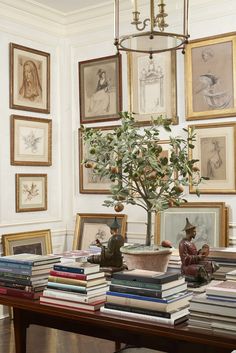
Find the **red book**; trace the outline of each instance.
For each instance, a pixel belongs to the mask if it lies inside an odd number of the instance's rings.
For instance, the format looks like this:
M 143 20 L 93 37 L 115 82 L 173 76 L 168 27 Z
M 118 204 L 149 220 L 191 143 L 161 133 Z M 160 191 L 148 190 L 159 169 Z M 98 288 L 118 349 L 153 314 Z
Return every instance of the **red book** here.
M 50 273 L 51 276 L 61 277 L 68 278 L 76 279 L 81 280 L 89 280 L 102 277 L 106 277 L 105 276 L 104 272 L 98 272 L 90 274 L 82 274 L 70 272 L 61 271 L 55 270 L 51 270 Z
M 30 299 L 39 299 L 40 295 L 42 295 L 42 292 L 34 292 L 18 289 L 7 287 L 0 287 L 0 294 L 12 296 L 25 298 Z

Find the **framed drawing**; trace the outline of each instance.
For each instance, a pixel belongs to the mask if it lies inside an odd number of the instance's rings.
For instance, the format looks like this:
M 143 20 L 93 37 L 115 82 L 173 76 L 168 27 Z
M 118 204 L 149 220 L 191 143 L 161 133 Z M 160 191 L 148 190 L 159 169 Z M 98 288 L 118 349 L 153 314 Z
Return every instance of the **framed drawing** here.
M 78 213 L 76 216 L 75 230 L 74 237 L 73 246 L 73 250 L 82 249 L 88 249 L 90 245 L 95 244 L 95 240 L 98 239 L 103 243 L 108 241 L 111 236 L 109 227 L 112 223 L 115 216 L 120 225 L 120 233 L 125 239 L 126 233 L 126 229 L 127 215 L 122 214 L 116 215 L 118 214 L 99 214 L 93 213 L 95 214 L 89 213 L 88 214 L 82 213 Z
M 22 46 L 14 43 L 10 43 L 10 108 L 21 110 L 31 111 L 45 113 L 50 113 L 50 54 L 45 52 Z
M 89 60 L 79 62 L 79 81 L 80 113 L 80 119 L 81 123 L 87 123 L 109 121 L 119 119 L 119 113 L 122 109 L 122 91 L 121 68 L 121 55 L 116 55 L 114 56 L 110 56 Z
M 176 51 L 155 54 L 151 60 L 148 54 L 138 53 L 128 53 L 128 72 L 129 94 L 130 111 L 133 112 L 136 122 L 141 125 L 149 125 L 152 117 L 153 117 L 162 115 L 171 120 L 174 125 L 178 123 L 176 103 Z
M 13 255 L 23 253 L 27 253 L 43 255 L 50 254 L 52 253 L 51 231 L 49 229 L 43 230 L 26 232 L 7 234 L 3 234 L 2 236 L 3 252 L 4 256 L 9 255 Z
M 188 218 L 190 223 L 196 226 L 196 238 L 193 240 L 198 250 L 201 246 L 206 243 L 211 247 L 227 246 L 227 233 L 225 205 L 224 202 L 188 202 L 178 207 L 172 207 L 157 214 L 155 221 L 155 241 L 158 245 L 162 240 L 166 239 L 170 240 L 173 246 L 177 248 L 180 241 L 185 235 L 184 229 L 186 222 L 186 217 Z
M 236 193 L 236 161 L 235 152 L 236 130 L 236 123 L 230 123 L 213 124 L 209 124 L 189 126 L 189 129 L 194 129 L 196 136 L 195 148 L 190 151 L 190 158 L 199 160 L 197 164 L 200 170 L 200 174 L 208 178 L 208 180 L 204 180 L 198 187 L 200 193 L 231 194 Z M 190 193 L 195 192 L 194 186 L 190 186 Z
M 187 120 L 205 119 L 214 118 L 220 118 L 223 116 L 235 116 L 236 112 L 236 33 L 228 33 L 226 34 L 194 40 L 189 42 L 186 47 L 185 60 L 185 76 L 186 98 L 186 110 Z
M 16 174 L 15 183 L 16 181 L 16 212 L 23 212 L 42 211 L 47 210 L 47 174 Z
M 88 144 L 85 144 L 83 140 L 83 134 L 81 129 L 78 130 L 79 148 L 79 171 L 80 189 L 80 193 L 89 194 L 111 194 L 110 188 L 112 184 L 109 178 L 105 177 L 101 178 L 97 176 L 92 168 L 87 168 L 81 164 L 83 160 L 90 157 Z M 111 127 L 93 128 L 94 129 L 100 130 L 104 133 L 108 133 L 112 131 L 116 126 L 112 126 L 112 130 Z
M 35 118 L 31 117 L 12 115 L 11 118 L 11 165 L 22 165 L 45 166 L 50 166 L 52 163 L 52 121 L 48 119 Z

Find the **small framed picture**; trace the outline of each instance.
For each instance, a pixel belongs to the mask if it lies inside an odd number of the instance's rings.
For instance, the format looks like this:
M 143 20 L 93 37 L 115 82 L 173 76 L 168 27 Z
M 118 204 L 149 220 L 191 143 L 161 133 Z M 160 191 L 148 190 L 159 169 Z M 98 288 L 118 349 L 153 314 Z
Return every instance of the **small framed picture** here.
M 227 246 L 228 241 L 227 237 L 228 233 L 226 224 L 227 220 L 224 202 L 188 202 L 178 207 L 172 207 L 157 214 L 155 221 L 155 243 L 160 244 L 162 240 L 170 240 L 174 248 L 178 248 L 179 243 L 185 235 L 184 229 L 186 222 L 186 218 L 188 218 L 190 223 L 196 226 L 196 238 L 193 240 L 198 250 L 206 243 L 211 247 Z
M 47 210 L 47 174 L 16 174 L 16 212 L 23 212 L 42 211 Z
M 173 125 L 178 123 L 176 103 L 176 52 L 174 51 L 155 54 L 151 60 L 148 54 L 138 53 L 128 53 L 128 73 L 130 110 L 134 115 L 135 121 L 141 125 L 146 125 L 150 124 L 151 118 L 162 115 L 167 118 L 172 120 Z
M 126 235 L 126 229 L 127 215 L 121 214 L 104 214 L 78 213 L 76 216 L 75 230 L 74 237 L 73 246 L 73 250 L 81 249 L 84 250 L 88 249 L 90 245 L 95 245 L 96 238 L 102 243 L 106 243 L 111 236 L 110 229 L 110 225 L 113 223 L 115 216 L 120 226 L 119 232 L 125 239 Z
M 6 234 L 3 234 L 2 236 L 3 252 L 4 256 L 9 255 L 13 255 L 23 253 L 27 253 L 41 255 L 52 254 L 52 249 L 51 232 L 48 228 L 47 230 L 43 230 L 26 232 Z
M 19 45 L 14 43 L 10 43 L 10 108 L 15 109 L 22 110 L 45 113 L 50 113 L 50 54 L 45 52 Z
M 50 166 L 52 163 L 52 121 L 48 119 L 44 119 L 31 117 L 12 115 L 11 118 L 11 165 L 22 165 L 45 166 Z
M 228 33 L 211 37 L 203 38 L 191 41 L 186 45 L 185 62 L 186 111 L 187 120 L 218 118 L 236 115 L 236 35 L 232 33 Z
M 79 75 L 80 119 L 81 123 L 89 123 L 115 120 L 119 118 L 119 113 L 122 109 L 122 92 L 121 69 L 121 55 L 114 55 L 116 56 L 111 56 L 88 60 L 79 62 Z
M 235 151 L 236 123 L 230 122 L 228 123 L 193 125 L 189 126 L 189 129 L 193 129 L 196 135 L 195 148 L 189 151 L 191 158 L 199 160 L 196 164 L 200 170 L 200 175 L 208 178 L 208 180 L 203 180 L 198 187 L 200 193 L 215 194 L 236 194 L 236 160 Z M 195 189 L 190 183 L 190 193 L 195 193 Z
M 87 158 L 92 157 L 89 152 L 89 145 L 86 143 L 84 143 L 82 130 L 80 129 L 78 130 L 79 148 L 79 175 L 80 193 L 87 194 L 110 194 L 111 192 L 110 190 L 112 183 L 109 178 L 97 176 L 92 168 L 86 168 L 81 162 Z M 111 132 L 117 126 L 112 126 L 112 130 L 111 127 L 93 128 L 94 129 L 100 130 L 105 134 Z

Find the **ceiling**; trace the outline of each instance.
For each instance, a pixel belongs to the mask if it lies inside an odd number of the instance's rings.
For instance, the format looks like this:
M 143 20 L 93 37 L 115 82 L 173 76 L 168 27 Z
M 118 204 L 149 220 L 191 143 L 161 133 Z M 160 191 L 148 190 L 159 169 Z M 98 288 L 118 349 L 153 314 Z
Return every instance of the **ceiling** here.
M 43 5 L 43 7 L 51 8 L 52 10 L 62 12 L 60 13 L 68 14 L 72 12 L 78 11 L 82 9 L 84 9 L 88 7 L 97 5 L 102 2 L 104 2 L 105 1 L 97 0 L 26 0 L 26 2 L 37 5 Z M 19 0 L 20 2 L 23 0 Z

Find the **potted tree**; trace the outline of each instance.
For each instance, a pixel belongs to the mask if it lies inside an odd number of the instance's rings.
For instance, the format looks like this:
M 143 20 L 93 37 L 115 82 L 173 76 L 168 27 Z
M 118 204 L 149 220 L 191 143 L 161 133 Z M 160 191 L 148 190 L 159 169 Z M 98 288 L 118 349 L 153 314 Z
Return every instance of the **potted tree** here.
M 160 141 L 160 129 L 162 128 L 171 133 L 170 120 L 166 119 L 161 116 L 153 119 L 151 125 L 142 129 L 136 125 L 132 114 L 125 112 L 120 113 L 121 119 L 121 125 L 109 133 L 105 133 L 101 130 L 82 127 L 83 131 L 84 141 L 89 147 L 89 158 L 83 161 L 84 166 L 88 168 L 93 168 L 93 172 L 102 178 L 109 177 L 112 183 L 111 190 L 111 197 L 105 200 L 103 205 L 109 207 L 113 207 L 116 212 L 122 212 L 126 203 L 143 208 L 146 212 L 147 216 L 147 223 L 145 247 L 141 250 L 146 252 L 147 248 L 151 246 L 152 228 L 152 214 L 167 209 L 172 206 L 177 206 L 186 201 L 184 198 L 184 187 L 191 183 L 196 186 L 196 192 L 199 196 L 197 185 L 201 182 L 202 178 L 199 174 L 199 169 L 195 164 L 197 160 L 189 159 L 189 149 L 194 148 L 194 132 L 183 129 L 187 137 L 169 137 L 170 152 L 168 157 L 164 155 Z M 125 253 L 129 252 L 141 254 L 137 246 L 131 247 L 128 246 L 123 249 Z M 170 254 L 170 250 L 162 249 L 158 246 L 154 246 L 154 251 L 158 249 L 158 253 Z

